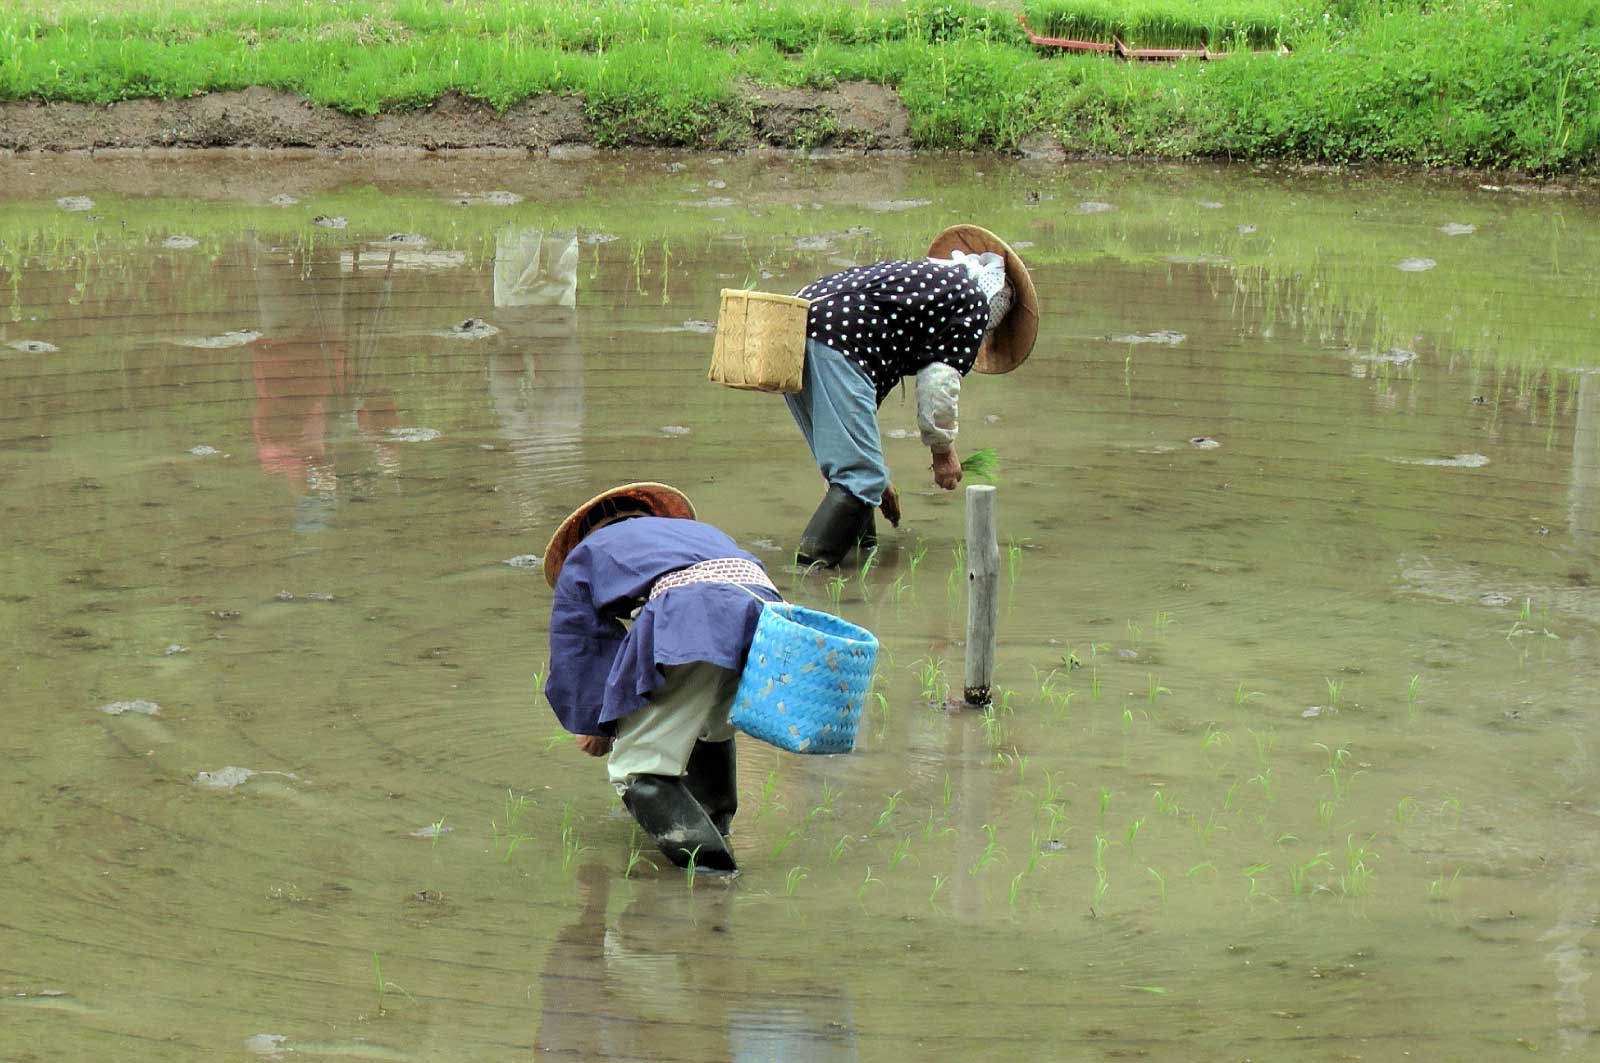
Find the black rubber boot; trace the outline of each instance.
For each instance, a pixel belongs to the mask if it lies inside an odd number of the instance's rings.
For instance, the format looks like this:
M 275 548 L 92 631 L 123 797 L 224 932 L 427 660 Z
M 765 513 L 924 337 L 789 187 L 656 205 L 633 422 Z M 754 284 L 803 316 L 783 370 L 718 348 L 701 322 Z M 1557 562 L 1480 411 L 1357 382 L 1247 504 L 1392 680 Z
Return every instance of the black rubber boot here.
M 639 825 L 677 867 L 686 868 L 692 859 L 697 869 L 731 872 L 737 870 L 733 854 L 722 834 L 682 780 L 678 777 L 644 774 L 632 777 L 623 794 L 623 803 Z
M 796 557 L 798 565 L 807 566 L 819 563 L 827 567 L 836 567 L 859 541 L 866 522 L 871 518 L 872 508 L 837 484 L 831 486 L 802 534 Z
M 869 509 L 858 538 L 859 547 L 865 553 L 871 552 L 878 546 L 878 538 L 874 511 Z
M 731 834 L 731 821 L 737 811 L 738 803 L 735 740 L 721 742 L 697 741 L 689 759 L 683 781 L 693 796 L 705 810 L 720 833 L 726 838 Z

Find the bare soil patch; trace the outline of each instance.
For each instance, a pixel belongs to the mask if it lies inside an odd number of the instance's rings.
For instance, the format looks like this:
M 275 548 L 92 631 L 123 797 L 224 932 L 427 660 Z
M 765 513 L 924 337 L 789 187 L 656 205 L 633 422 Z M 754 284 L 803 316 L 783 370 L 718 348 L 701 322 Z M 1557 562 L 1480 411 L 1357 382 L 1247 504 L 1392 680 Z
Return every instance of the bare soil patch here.
M 533 152 L 594 145 L 594 132 L 579 97 L 547 95 L 526 100 L 501 114 L 481 103 L 451 94 L 424 109 L 371 116 L 352 115 L 312 104 L 300 97 L 259 87 L 185 99 L 125 101 L 107 106 L 29 101 L 0 103 L 0 151 L 88 151 L 106 149 L 246 147 L 250 148 L 371 149 L 389 148 L 450 149 L 523 149 Z M 750 120 L 739 144 L 722 143 L 720 147 L 849 148 L 864 150 L 904 150 L 910 147 L 908 114 L 893 90 L 870 83 L 848 83 L 829 90 L 747 90 Z

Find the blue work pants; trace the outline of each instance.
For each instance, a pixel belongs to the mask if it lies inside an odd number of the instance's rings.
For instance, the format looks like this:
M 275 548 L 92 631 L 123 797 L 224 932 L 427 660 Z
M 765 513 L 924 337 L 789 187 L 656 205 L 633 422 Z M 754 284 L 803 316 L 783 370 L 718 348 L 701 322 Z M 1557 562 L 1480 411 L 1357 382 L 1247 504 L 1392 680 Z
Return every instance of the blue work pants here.
M 817 464 L 828 483 L 841 486 L 862 502 L 877 508 L 890 481 L 883 455 L 877 418 L 876 387 L 862 369 L 829 346 L 811 338 L 806 345 L 802 391 L 785 396 L 789 409 L 804 435 Z

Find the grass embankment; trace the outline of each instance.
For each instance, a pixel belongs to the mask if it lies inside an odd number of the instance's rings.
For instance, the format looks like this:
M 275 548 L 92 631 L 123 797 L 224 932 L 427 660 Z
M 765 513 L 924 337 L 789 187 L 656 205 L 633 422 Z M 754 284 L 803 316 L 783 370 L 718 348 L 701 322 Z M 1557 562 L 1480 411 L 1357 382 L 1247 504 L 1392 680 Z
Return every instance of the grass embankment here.
M 1134 8 L 1100 0 L 1044 0 L 1026 5 L 1035 30 L 1103 38 L 1112 31 L 1139 45 L 1205 43 L 1218 50 L 1292 45 L 1290 56 L 1237 54 L 1221 62 L 1135 67 L 1098 56 L 1046 55 L 1031 49 L 1014 18 L 1017 7 L 959 0 L 882 5 L 840 0 L 594 0 L 466 0 L 449 6 L 417 0 L 358 0 L 340 5 L 279 0 L 227 4 L 218 0 L 23 0 L 0 14 L 0 97 L 97 103 L 261 86 L 295 93 L 349 113 L 418 109 L 452 91 L 501 109 L 545 92 L 580 95 L 597 144 L 734 145 L 748 129 L 744 85 L 815 88 L 861 79 L 895 87 L 910 114 L 912 141 L 923 148 L 1012 148 L 1032 134 L 1056 136 L 1069 151 L 1176 157 L 1209 156 L 1509 167 L 1544 172 L 1594 170 L 1600 162 L 1600 0 L 1325 0 L 1144 0 Z

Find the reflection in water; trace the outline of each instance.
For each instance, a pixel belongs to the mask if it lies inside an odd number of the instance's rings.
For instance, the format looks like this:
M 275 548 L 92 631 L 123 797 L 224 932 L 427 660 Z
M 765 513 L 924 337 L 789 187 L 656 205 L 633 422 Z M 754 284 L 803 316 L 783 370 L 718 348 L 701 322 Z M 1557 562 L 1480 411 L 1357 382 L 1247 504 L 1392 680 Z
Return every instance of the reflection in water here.
M 534 520 L 549 489 L 583 481 L 581 433 L 584 425 L 583 356 L 577 337 L 576 305 L 578 249 L 576 234 L 548 235 L 538 229 L 508 227 L 497 234 L 493 275 L 495 322 L 502 331 L 488 360 L 488 386 L 501 437 L 507 440 L 516 468 L 515 499 L 523 521 Z
M 296 531 L 314 531 L 332 524 L 338 500 L 338 471 L 332 444 L 345 435 L 366 440 L 381 471 L 392 473 L 398 468 L 394 445 L 383 437 L 398 421 L 394 400 L 385 386 L 373 379 L 374 363 L 393 284 L 393 250 L 389 259 L 314 245 L 274 247 L 254 239 L 248 248 L 261 336 L 250 345 L 256 397 L 252 419 L 257 459 L 262 469 L 286 479 L 297 493 L 294 524 Z M 381 288 L 371 292 L 369 277 L 381 278 Z
M 541 977 L 542 1011 L 536 1046 L 540 1057 L 592 1060 L 681 1059 L 781 1063 L 849 1063 L 857 1058 L 850 1002 L 836 983 L 823 990 L 752 984 L 738 932 L 732 924 L 737 889 L 730 880 L 687 891 L 677 875 L 632 883 L 636 895 L 614 920 L 608 919 L 607 908 L 615 871 L 601 864 L 588 864 L 577 872 L 581 907 L 576 919 L 558 933 L 548 952 Z
M 1584 550 L 1600 540 L 1600 371 L 1589 370 L 1579 373 L 1568 497 L 1568 529 L 1575 545 Z

